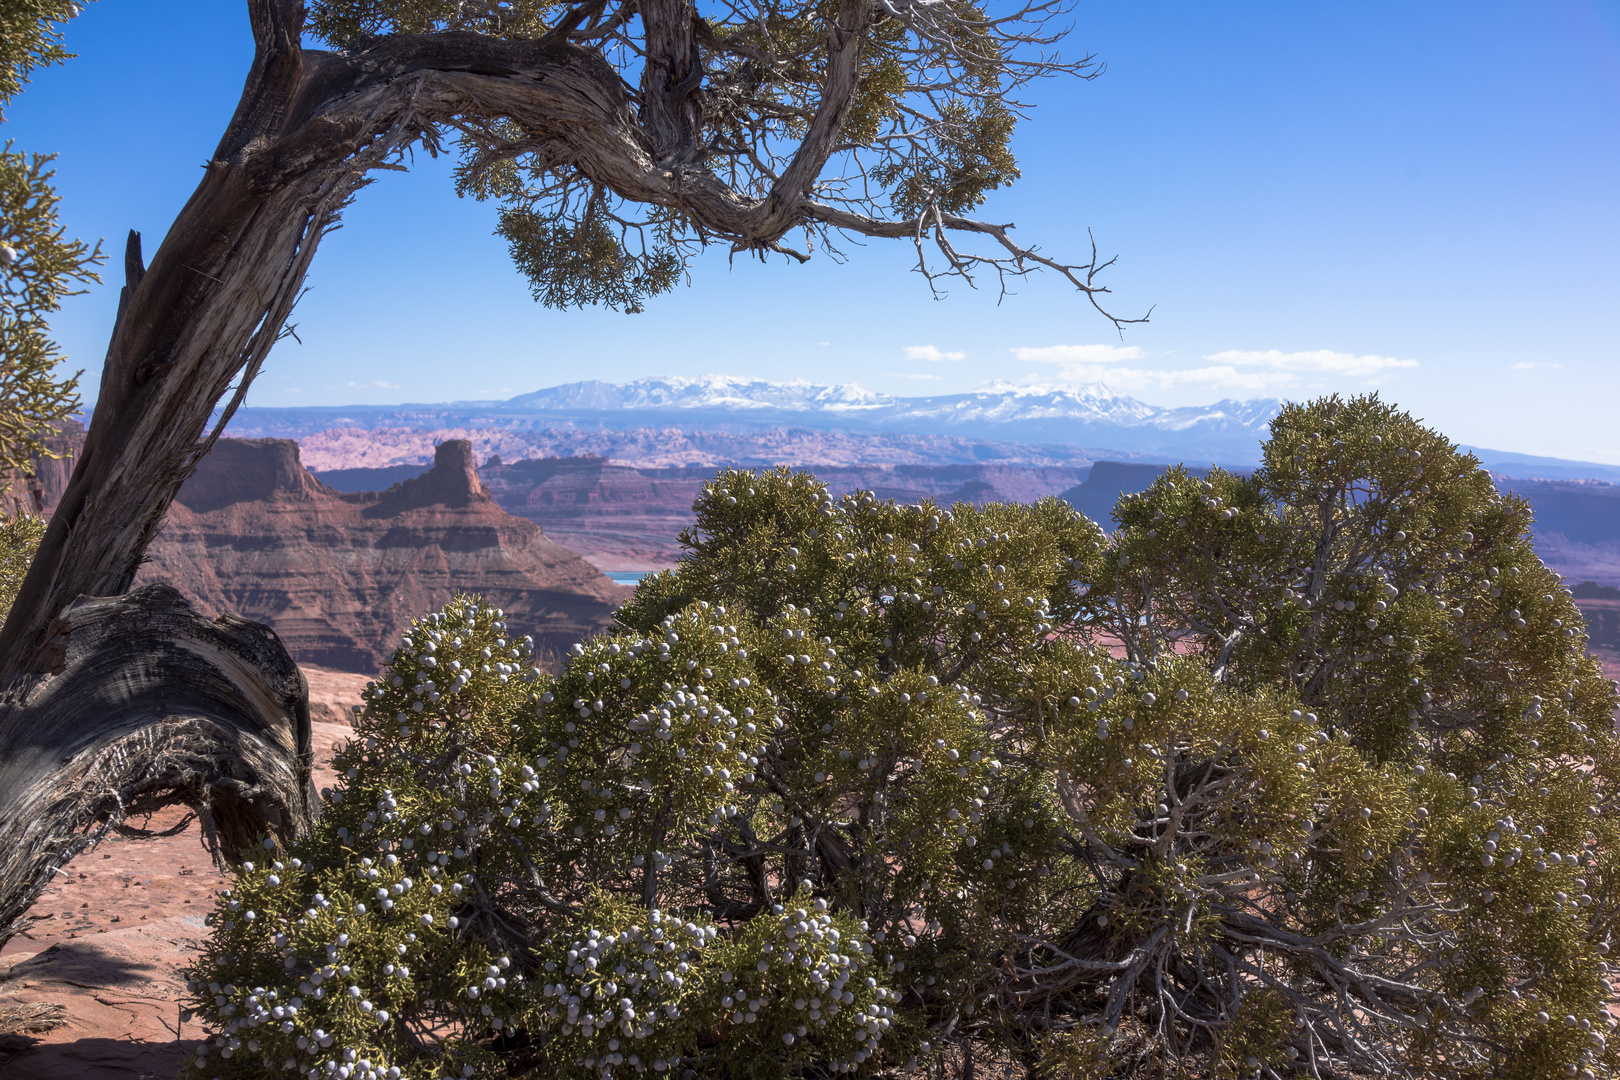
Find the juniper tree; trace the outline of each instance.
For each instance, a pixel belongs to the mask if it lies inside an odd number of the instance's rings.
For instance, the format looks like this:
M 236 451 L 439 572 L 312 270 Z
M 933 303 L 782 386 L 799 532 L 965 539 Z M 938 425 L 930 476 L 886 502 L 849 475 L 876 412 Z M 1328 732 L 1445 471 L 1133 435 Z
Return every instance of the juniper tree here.
M 1274 423 L 1259 471 L 1196 479 L 1178 468 L 1118 506 L 1112 537 L 1065 504 L 897 506 L 864 491 L 838 496 L 803 471 L 723 471 L 702 493 L 680 566 L 644 580 L 613 633 L 579 644 L 558 676 L 542 674 L 496 612 L 467 597 L 417 622 L 376 684 L 310 840 L 265 852 L 221 898 L 190 988 L 213 1034 L 188 1076 L 633 1076 L 755 1077 L 907 1074 L 951 1060 L 997 1058 L 1045 1077 L 1523 1077 L 1612 1075 L 1607 955 L 1614 930 L 1615 690 L 1585 653 L 1579 612 L 1529 546 L 1530 512 L 1446 440 L 1371 396 L 1287 407 Z
M 1035 1 L 992 13 L 971 4 L 842 0 L 835 4 L 698 5 L 692 0 L 590 0 L 575 7 L 534 0 L 316 0 L 307 7 L 297 0 L 248 0 L 256 56 L 235 115 L 149 268 L 134 232 L 125 251 L 126 285 L 83 458 L 20 599 L 30 615 L 0 632 L 0 667 L 19 664 L 64 601 L 125 591 L 172 496 L 237 408 L 281 333 L 320 242 L 376 170 L 406 168 L 414 153 L 457 152 L 461 190 L 501 202 L 501 229 L 540 300 L 560 306 L 599 302 L 633 310 L 680 279 L 695 248 L 721 244 L 736 254 L 804 258 L 848 235 L 910 242 L 928 278 L 1006 278 L 1048 269 L 1102 307 L 1101 259 L 1062 262 L 1013 241 L 1009 226 L 966 216 L 1018 174 L 1009 144 L 1031 79 L 1096 74 L 1089 58 L 1060 59 L 1061 5 Z M 330 48 L 304 48 L 305 34 Z
M 971 216 L 987 194 L 1017 177 L 1010 141 L 1031 78 L 1095 74 L 1087 58 L 1060 59 L 1061 5 L 1038 0 L 993 12 L 968 3 L 903 0 L 698 5 L 692 0 L 586 0 L 578 6 L 526 0 L 318 0 L 306 7 L 297 0 L 247 0 L 256 53 L 235 114 L 149 267 L 134 231 L 125 247 L 125 284 L 83 450 L 0 638 L 0 869 L 0 942 L 26 925 L 26 909 L 56 869 L 134 804 L 181 800 L 240 825 L 270 824 L 289 839 L 309 812 L 296 777 L 307 768 L 308 722 L 296 705 L 277 713 L 286 664 L 258 673 L 239 663 L 185 671 L 212 651 L 154 639 L 144 622 L 136 639 L 168 652 L 170 688 L 154 683 L 159 668 L 101 635 L 118 678 L 87 654 L 64 648 L 60 620 L 79 597 L 121 597 L 176 492 L 230 420 L 281 335 L 320 241 L 377 170 L 407 168 L 415 152 L 459 154 L 461 191 L 500 202 L 501 229 L 540 301 L 560 306 L 599 302 L 633 311 L 679 280 L 697 247 L 720 244 L 736 254 L 801 259 L 851 236 L 910 242 L 926 275 L 1002 281 L 1040 268 L 1056 273 L 1101 306 L 1096 251 L 1064 263 L 1012 239 L 1011 227 Z M 171 770 L 158 751 L 200 713 L 215 727 L 194 733 L 187 769 Z M 81 687 L 82 701 L 55 700 L 49 724 L 40 720 L 46 686 Z M 140 619 L 141 601 L 103 604 L 93 620 Z M 260 632 L 232 624 L 242 655 L 258 654 Z M 185 634 L 207 638 L 217 631 L 199 620 Z M 164 710 L 193 696 L 185 717 Z M 68 10 L 42 0 L 27 10 Z M 169 613 L 170 597 L 147 598 Z
M 99 248 L 67 237 L 58 220 L 59 200 L 54 187 L 53 154 L 16 152 L 8 139 L 0 150 L 0 472 L 29 467 L 36 456 L 48 453 L 44 439 L 57 431 L 53 426 L 78 409 L 77 376 L 61 377 L 54 374 L 63 357 L 49 335 L 47 319 L 76 288 L 99 280 L 92 268 L 101 260 Z M 4 110 L 36 69 L 70 59 L 61 42 L 62 25 L 77 13 L 77 7 L 62 0 L 21 0 L 0 10 L 0 124 L 5 120 Z

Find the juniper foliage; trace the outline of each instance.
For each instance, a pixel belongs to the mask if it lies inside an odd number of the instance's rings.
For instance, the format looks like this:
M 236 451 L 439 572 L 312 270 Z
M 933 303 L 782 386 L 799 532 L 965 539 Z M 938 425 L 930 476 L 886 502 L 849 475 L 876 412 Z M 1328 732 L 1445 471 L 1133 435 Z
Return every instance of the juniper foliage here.
M 1274 422 L 1260 470 L 1196 480 L 1178 469 L 1119 505 L 1112 537 L 1056 499 L 1027 506 L 895 506 L 866 491 L 839 497 L 802 471 L 724 472 L 703 492 L 681 565 L 644 581 L 613 633 L 577 646 L 561 674 L 542 674 L 496 612 L 465 596 L 416 623 L 368 701 L 315 835 L 244 870 L 213 913 L 213 938 L 193 972 L 194 1004 L 216 1033 L 187 1076 L 432 1077 L 489 1075 L 770 1077 L 910 1074 L 951 1053 L 998 1054 L 1044 1076 L 1517 1077 L 1612 1075 L 1606 960 L 1614 928 L 1615 690 L 1586 655 L 1578 610 L 1530 548 L 1527 506 L 1498 494 L 1475 460 L 1375 397 L 1292 405 Z
M 25 513 L 0 520 L 0 612 L 9 612 L 21 583 L 45 530 L 45 520 Z
M 0 471 L 27 467 L 36 456 L 50 454 L 44 441 L 58 423 L 81 407 L 76 388 L 79 373 L 64 377 L 55 371 L 63 359 L 57 344 L 50 338 L 47 320 L 65 298 L 100 280 L 92 268 L 101 261 L 100 248 L 66 236 L 58 220 L 59 199 L 54 188 L 53 154 L 16 152 L 8 139 L 0 149 Z M 4 109 L 36 70 L 71 58 L 62 45 L 62 26 L 79 12 L 78 5 L 61 0 L 10 0 L 0 4 L 0 122 L 4 122 Z

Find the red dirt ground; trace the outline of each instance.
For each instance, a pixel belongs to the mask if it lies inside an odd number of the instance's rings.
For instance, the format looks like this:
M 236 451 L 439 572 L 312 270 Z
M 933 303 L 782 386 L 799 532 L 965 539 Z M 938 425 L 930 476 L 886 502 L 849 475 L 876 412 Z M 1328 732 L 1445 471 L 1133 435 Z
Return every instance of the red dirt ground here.
M 211 865 L 194 823 L 174 837 L 140 840 L 113 836 L 71 862 L 33 909 L 42 920 L 27 934 L 12 938 L 0 952 L 0 1006 L 52 1001 L 66 1007 L 67 1025 L 29 1039 L 0 1040 L 0 1074 L 7 1080 L 142 1080 L 174 1077 L 205 1036 L 201 1024 L 182 1020 L 180 1004 L 185 992 L 181 969 L 189 963 L 207 934 L 202 919 L 225 878 Z M 358 705 L 366 676 L 306 667 L 317 756 L 316 787 L 334 782 L 326 767 L 336 746 L 348 736 L 348 706 Z M 186 814 L 173 807 L 143 826 L 160 830 L 178 823 Z

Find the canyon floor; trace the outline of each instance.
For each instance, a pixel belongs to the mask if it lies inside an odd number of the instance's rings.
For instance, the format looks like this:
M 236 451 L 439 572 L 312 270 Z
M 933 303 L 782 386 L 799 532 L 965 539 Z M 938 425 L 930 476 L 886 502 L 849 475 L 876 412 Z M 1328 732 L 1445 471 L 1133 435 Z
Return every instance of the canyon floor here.
M 41 921 L 0 950 L 0 1016 L 60 1006 L 63 1025 L 25 1036 L 0 1036 L 0 1074 L 8 1080 L 171 1080 L 206 1035 L 201 1025 L 183 1016 L 184 970 L 208 934 L 203 919 L 225 878 L 210 862 L 194 823 L 173 837 L 134 839 L 114 835 L 69 863 L 33 909 Z M 349 719 L 368 677 L 306 666 L 316 758 L 316 788 L 335 781 L 328 762 L 350 732 Z M 173 808 L 137 825 L 160 832 L 184 820 L 184 810 Z
M 1586 621 L 1589 638 L 1589 652 L 1600 661 L 1608 678 L 1620 681 L 1620 597 L 1614 598 L 1580 598 L 1576 601 Z

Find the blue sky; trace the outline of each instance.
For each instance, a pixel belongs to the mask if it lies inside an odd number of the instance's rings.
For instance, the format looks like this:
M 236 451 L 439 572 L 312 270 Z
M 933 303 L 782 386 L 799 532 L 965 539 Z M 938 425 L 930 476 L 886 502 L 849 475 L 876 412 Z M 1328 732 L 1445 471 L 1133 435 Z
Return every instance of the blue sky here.
M 849 382 L 896 394 L 963 392 L 997 379 L 1043 384 L 1100 380 L 1153 404 L 1201 404 L 1224 397 L 1291 396 L 1374 388 L 1460 441 L 1512 451 L 1620 462 L 1620 0 L 1324 4 L 1079 2 L 1067 50 L 1093 53 L 1108 66 L 1102 79 L 1043 83 L 1016 143 L 1025 179 L 982 209 L 1055 257 L 1083 252 L 1091 228 L 1103 252 L 1120 256 L 1108 279 L 1123 314 L 1154 309 L 1151 323 L 1117 334 L 1054 276 L 1025 280 L 1008 299 L 958 286 L 935 301 L 900 243 L 846 244 L 847 261 L 763 265 L 712 251 L 694 263 L 691 282 L 634 317 L 598 310 L 558 312 L 535 305 L 493 233 L 494 207 L 454 197 L 444 161 L 419 160 L 412 174 L 382 174 L 323 245 L 295 319 L 301 341 L 278 345 L 250 399 L 256 405 L 426 401 L 507 396 L 566 381 L 712 373 Z M 234 106 L 251 54 L 244 4 L 222 0 L 98 0 L 68 31 L 77 60 L 36 77 L 1 132 L 21 149 L 56 151 L 67 228 L 119 251 L 127 228 L 142 230 L 149 254 L 192 189 Z M 54 327 L 92 392 L 121 282 L 110 272 L 108 284 L 68 303 Z

